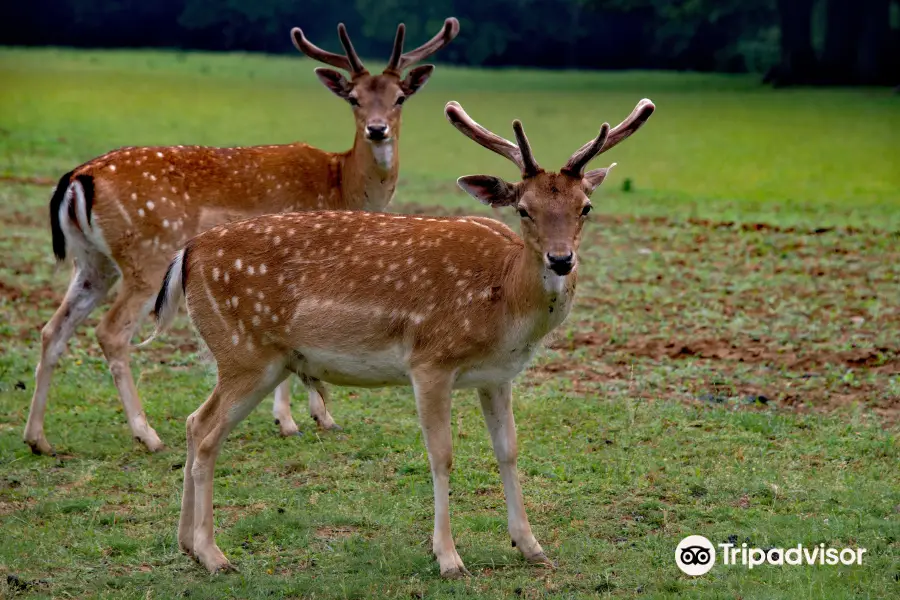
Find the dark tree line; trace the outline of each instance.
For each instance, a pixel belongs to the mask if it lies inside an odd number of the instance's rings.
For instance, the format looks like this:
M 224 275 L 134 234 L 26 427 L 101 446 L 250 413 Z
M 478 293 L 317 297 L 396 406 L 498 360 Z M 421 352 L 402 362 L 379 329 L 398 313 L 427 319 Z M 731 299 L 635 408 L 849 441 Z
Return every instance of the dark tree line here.
M 0 45 L 62 45 L 84 47 L 163 47 L 189 49 L 294 52 L 287 33 L 292 26 L 301 26 L 309 38 L 326 48 L 337 50 L 336 23 L 345 22 L 361 55 L 386 58 L 397 22 L 407 23 L 409 43 L 425 40 L 436 32 L 446 16 L 454 15 L 462 21 L 459 39 L 441 53 L 442 62 L 487 66 L 520 65 L 552 68 L 661 69 L 765 73 L 766 80 L 778 84 L 900 84 L 900 0 L 341 0 L 33 0 L 5 7 L 0 22 Z

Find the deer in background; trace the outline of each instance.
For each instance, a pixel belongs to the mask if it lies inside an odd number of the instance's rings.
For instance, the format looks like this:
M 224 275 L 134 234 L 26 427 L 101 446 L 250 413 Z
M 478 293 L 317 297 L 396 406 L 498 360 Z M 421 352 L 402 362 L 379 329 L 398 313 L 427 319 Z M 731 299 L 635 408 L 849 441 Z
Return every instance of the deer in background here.
M 452 461 L 451 391 L 460 388 L 476 388 L 497 458 L 508 510 L 508 529 L 513 543 L 530 563 L 550 563 L 528 522 L 516 468 L 517 446 L 512 406 L 512 379 L 525 368 L 541 342 L 568 315 L 574 297 L 581 231 L 591 208 L 590 195 L 606 177 L 609 167 L 584 171 L 588 162 L 639 129 L 655 109 L 650 100 L 642 100 L 627 119 L 612 130 L 604 123 L 598 136 L 575 152 L 560 172 L 546 172 L 537 164 L 519 120 L 513 123 L 517 145 L 496 135 L 471 120 L 457 103 L 447 104 L 446 115 L 459 130 L 483 146 L 508 158 L 521 169 L 522 181 L 514 184 L 488 175 L 469 175 L 457 181 L 462 189 L 491 207 L 513 207 L 521 217 L 521 238 L 502 223 L 485 217 L 435 218 L 374 213 L 323 211 L 265 216 L 219 226 L 192 239 L 171 263 L 156 302 L 157 334 L 172 321 L 184 296 L 191 320 L 216 360 L 218 381 L 209 399 L 186 419 L 187 453 L 178 537 L 180 547 L 212 572 L 233 568 L 215 543 L 213 528 L 213 478 L 215 461 L 228 434 L 268 393 L 293 373 L 308 383 L 371 387 L 411 384 L 432 472 L 435 508 L 433 547 L 443 577 L 467 575 L 451 534 L 449 516 L 449 478 Z
M 173 253 L 195 234 L 224 222 L 263 214 L 318 209 L 383 210 L 393 196 L 398 178 L 401 105 L 425 84 L 435 68 L 431 64 L 413 67 L 404 78 L 402 72 L 443 48 L 459 33 L 459 21 L 450 17 L 435 37 L 417 49 L 403 54 L 405 27 L 400 23 L 389 62 L 382 74 L 370 75 L 355 52 L 343 23 L 337 29 L 346 55 L 330 53 L 310 43 L 298 27 L 291 30 L 293 42 L 305 55 L 351 74 L 349 80 L 333 69 L 316 68 L 316 75 L 328 89 L 352 106 L 357 131 L 352 149 L 337 154 L 302 144 L 225 148 L 190 146 L 122 148 L 81 165 L 61 178 L 50 203 L 53 249 L 58 261 L 73 255 L 74 266 L 68 290 L 60 307 L 42 330 L 42 350 L 24 439 L 34 453 L 53 453 L 44 433 L 44 418 L 52 373 L 76 328 L 106 296 L 115 281 L 121 279 L 120 291 L 95 331 L 111 371 L 134 437 L 153 452 L 164 446 L 144 415 L 130 367 L 130 340 L 153 299 Z M 283 436 L 299 431 L 290 413 L 288 381 L 276 393 L 274 415 Z M 325 429 L 336 426 L 325 405 L 323 386 L 308 386 L 311 416 Z

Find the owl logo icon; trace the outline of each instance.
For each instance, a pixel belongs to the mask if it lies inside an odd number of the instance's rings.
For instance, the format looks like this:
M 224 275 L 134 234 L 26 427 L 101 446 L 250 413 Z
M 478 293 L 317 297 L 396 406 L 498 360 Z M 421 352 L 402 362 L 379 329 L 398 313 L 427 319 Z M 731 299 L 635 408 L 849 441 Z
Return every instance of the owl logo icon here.
M 676 549 L 675 556 L 676 564 L 683 573 L 692 576 L 700 576 L 710 571 L 715 563 L 715 550 L 713 545 L 707 538 L 697 535 L 691 535 L 681 540 Z

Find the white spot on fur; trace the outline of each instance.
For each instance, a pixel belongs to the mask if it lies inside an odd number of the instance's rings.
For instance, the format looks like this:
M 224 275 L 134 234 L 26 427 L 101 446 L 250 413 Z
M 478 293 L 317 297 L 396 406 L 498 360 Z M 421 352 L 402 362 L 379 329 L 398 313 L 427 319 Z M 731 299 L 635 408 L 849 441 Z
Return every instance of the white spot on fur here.
M 261 275 L 265 275 L 267 272 L 267 267 L 265 264 L 261 264 L 259 268 L 259 271 Z
M 146 206 L 148 210 L 154 210 L 155 206 L 154 202 L 152 200 L 148 200 L 146 203 Z
M 232 306 L 235 308 L 237 308 L 239 303 L 239 298 L 236 296 L 232 296 L 231 299 Z M 227 272 L 226 275 L 227 277 Z
M 234 264 L 237 270 L 240 271 L 242 268 L 242 263 L 241 259 L 236 259 Z
M 212 271 L 212 277 L 214 281 L 218 281 L 220 276 L 220 272 L 219 268 L 215 267 L 214 267 Z
M 165 228 L 169 228 L 170 223 L 169 222 L 167 219 L 163 219 L 162 224 L 163 227 Z
M 222 249 L 220 248 L 217 252 L 217 257 L 223 257 L 224 253 L 224 249 Z
M 156 154 L 158 156 L 156 157 L 163 158 L 163 153 L 158 151 Z
M 237 346 L 239 344 L 240 340 L 239 334 L 235 332 L 232 336 L 232 341 L 233 345 Z
M 140 217 L 144 217 L 145 216 L 145 212 L 143 208 L 139 208 L 137 212 Z
M 250 275 L 254 275 L 255 273 L 255 269 L 252 265 L 248 265 L 247 269 L 247 273 Z

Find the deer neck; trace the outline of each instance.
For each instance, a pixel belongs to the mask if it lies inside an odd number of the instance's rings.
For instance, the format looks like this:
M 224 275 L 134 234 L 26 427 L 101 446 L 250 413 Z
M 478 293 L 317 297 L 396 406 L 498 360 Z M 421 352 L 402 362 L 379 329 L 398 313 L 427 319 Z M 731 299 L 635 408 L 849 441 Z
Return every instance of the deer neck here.
M 395 192 L 399 170 L 399 125 L 394 131 L 390 141 L 377 144 L 372 143 L 366 139 L 362 131 L 357 131 L 353 147 L 345 158 L 342 171 L 342 187 L 345 203 L 349 208 L 357 210 L 382 211 L 389 204 Z
M 566 276 L 558 276 L 547 270 L 541 258 L 525 244 L 517 250 L 517 256 L 512 257 L 508 271 L 509 291 L 506 295 L 509 311 L 514 321 L 514 325 L 529 342 L 537 343 L 563 322 L 570 311 L 575 292 L 577 276 L 577 267 Z

